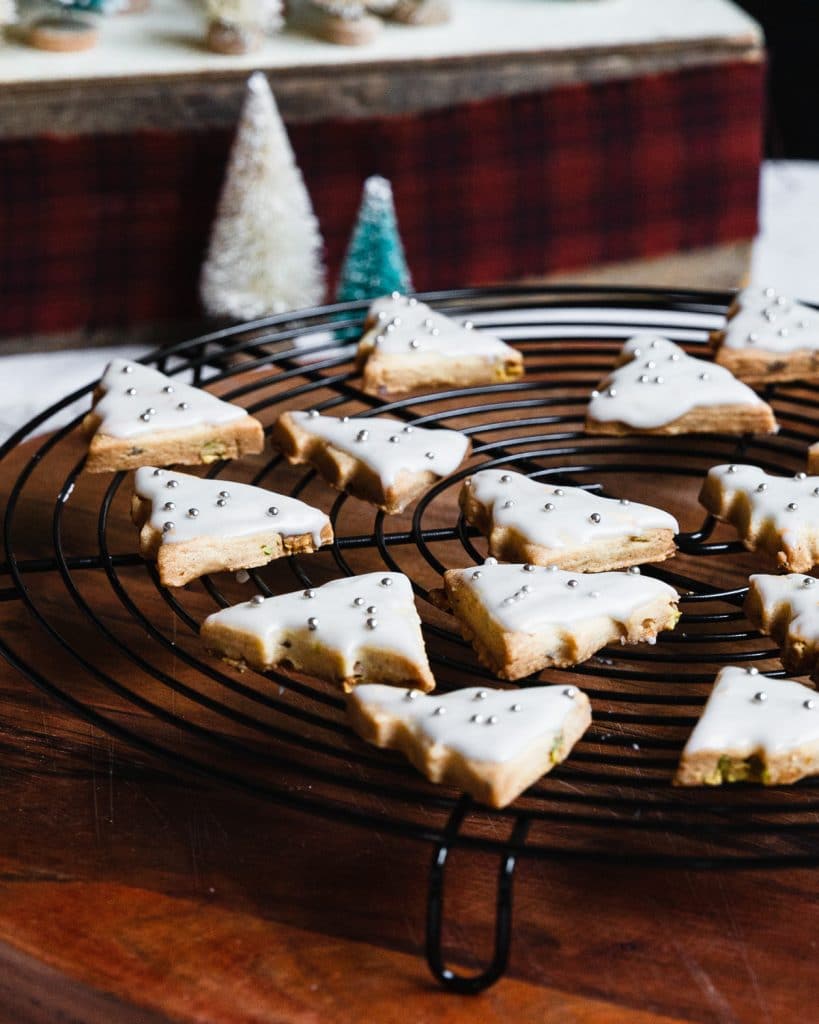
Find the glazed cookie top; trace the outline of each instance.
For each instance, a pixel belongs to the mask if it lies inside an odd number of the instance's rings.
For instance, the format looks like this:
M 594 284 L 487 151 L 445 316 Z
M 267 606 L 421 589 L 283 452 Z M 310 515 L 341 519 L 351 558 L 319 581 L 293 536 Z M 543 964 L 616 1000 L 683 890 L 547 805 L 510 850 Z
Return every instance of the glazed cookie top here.
M 770 755 L 796 748 L 803 744 L 819 741 L 819 700 L 815 691 L 793 680 L 773 678 L 759 674 L 756 669 L 725 667 L 719 673 L 701 716 L 685 747 L 684 757 L 706 751 L 728 752 L 744 758 L 761 750 Z
M 640 334 L 628 340 L 623 347 L 622 358 L 628 361 L 615 369 L 592 395 L 588 407 L 588 417 L 599 422 L 620 422 L 637 429 L 649 429 L 661 427 L 698 408 L 727 405 L 761 406 L 765 404 L 749 387 L 737 379 L 725 367 L 689 356 L 679 346 L 664 338 Z
M 724 501 L 729 505 L 738 494 L 746 501 L 750 512 L 747 528 L 743 532 L 757 534 L 766 523 L 773 525 L 787 545 L 794 546 L 805 531 L 815 530 L 819 521 L 819 476 L 809 476 L 802 471 L 793 477 L 774 476 L 755 466 L 740 464 L 725 464 L 710 468 L 707 479 L 717 481 Z
M 790 610 L 790 618 L 789 631 L 804 638 L 819 639 L 819 584 L 814 577 L 797 572 L 784 575 L 756 574 L 750 576 L 749 584 L 758 594 L 766 613 L 770 614 L 783 605 Z
M 575 687 L 559 685 L 506 690 L 472 687 L 440 695 L 426 695 L 414 690 L 403 690 L 379 684 L 368 684 L 357 687 L 350 699 L 356 701 L 363 710 L 371 715 L 386 714 L 401 720 L 426 745 L 449 748 L 471 761 L 497 763 L 511 761 L 535 742 L 549 749 L 560 738 L 566 721 L 580 703 L 588 707 L 588 697 Z
M 290 412 L 291 419 L 301 429 L 351 456 L 371 469 L 387 487 L 393 484 L 400 473 L 432 472 L 438 476 L 446 476 L 457 469 L 468 451 L 469 441 L 466 435 L 456 431 L 414 427 L 386 417 L 350 418 L 338 418 L 319 415 L 315 412 Z
M 541 566 L 514 564 L 499 564 L 493 559 L 487 559 L 483 566 L 449 571 L 447 578 L 457 575 L 463 585 L 469 588 L 499 626 L 505 631 L 535 634 L 545 629 L 560 628 L 570 632 L 578 623 L 603 617 L 624 623 L 640 608 L 650 601 L 664 599 L 676 604 L 679 596 L 673 588 L 659 580 L 643 576 L 634 569 L 624 572 L 579 573 Z
M 242 419 L 249 414 L 241 407 L 222 400 L 204 390 L 174 381 L 153 368 L 118 358 L 111 361 L 97 387 L 103 394 L 93 407 L 93 414 L 101 419 L 97 433 L 118 438 L 127 438 L 149 433 L 190 428 L 205 425 L 218 425 Z
M 500 339 L 482 331 L 475 331 L 469 321 L 462 325 L 413 298 L 395 294 L 377 299 L 370 305 L 369 316 L 377 322 L 365 337 L 371 338 L 376 351 L 383 354 L 408 356 L 433 354 L 450 357 L 482 355 L 488 358 L 504 358 L 517 352 Z
M 558 487 L 537 482 L 521 474 L 495 469 L 478 471 L 464 483 L 478 502 L 490 507 L 494 527 L 511 528 L 532 542 L 548 548 L 572 548 L 600 540 L 635 534 L 651 529 L 670 529 L 676 534 L 679 529 L 677 521 L 665 511 L 625 499 L 603 498 L 576 487 Z
M 780 294 L 772 287 L 750 287 L 738 293 L 735 299 L 737 310 L 727 321 L 722 337 L 722 345 L 738 349 L 757 348 L 780 353 L 808 349 L 814 350 L 819 349 L 819 312 L 787 296 Z
M 411 585 L 407 577 L 401 573 L 381 572 L 337 579 L 319 587 L 267 598 L 257 595 L 249 600 L 211 614 L 205 621 L 257 637 L 268 650 L 281 638 L 290 635 L 312 636 L 323 647 L 338 653 L 346 675 L 354 675 L 355 663 L 362 648 L 378 649 L 396 653 L 426 666 L 426 657 Z
M 162 533 L 163 543 L 177 543 L 203 538 L 221 538 L 275 532 L 285 536 L 312 534 L 314 546 L 320 546 L 322 531 L 330 522 L 325 513 L 297 499 L 272 492 L 260 487 L 218 479 L 208 479 L 172 470 L 144 467 L 136 470 L 134 489 L 137 496 L 151 503 L 149 522 L 155 530 Z

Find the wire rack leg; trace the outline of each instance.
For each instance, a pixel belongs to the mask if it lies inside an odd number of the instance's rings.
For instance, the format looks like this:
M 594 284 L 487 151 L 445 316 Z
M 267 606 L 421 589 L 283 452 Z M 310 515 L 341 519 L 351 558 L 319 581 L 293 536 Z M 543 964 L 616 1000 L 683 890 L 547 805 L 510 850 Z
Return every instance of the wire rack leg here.
M 428 894 L 426 936 L 426 958 L 433 975 L 448 990 L 462 994 L 475 995 L 493 985 L 504 973 L 508 963 L 511 940 L 513 904 L 512 900 L 514 875 L 517 857 L 512 848 L 503 854 L 500 862 L 497 886 L 493 957 L 487 967 L 478 973 L 471 975 L 459 974 L 446 965 L 442 942 L 442 932 L 444 909 L 444 874 L 450 847 L 470 805 L 469 798 L 463 798 L 452 813 L 443 838 L 435 847 L 432 859 Z M 512 833 L 511 844 L 515 846 L 524 841 L 528 828 L 528 820 L 522 816 L 517 821 Z

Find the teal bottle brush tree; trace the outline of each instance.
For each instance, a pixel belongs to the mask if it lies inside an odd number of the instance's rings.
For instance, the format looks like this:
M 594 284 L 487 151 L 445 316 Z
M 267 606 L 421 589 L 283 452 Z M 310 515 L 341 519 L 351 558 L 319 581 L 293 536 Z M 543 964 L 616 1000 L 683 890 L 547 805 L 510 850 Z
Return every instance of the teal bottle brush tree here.
M 404 293 L 412 290 L 412 282 L 399 232 L 391 184 L 386 178 L 375 174 L 365 181 L 359 210 L 340 274 L 336 297 L 339 302 L 373 299 L 396 291 Z M 344 332 L 345 338 L 351 335 Z

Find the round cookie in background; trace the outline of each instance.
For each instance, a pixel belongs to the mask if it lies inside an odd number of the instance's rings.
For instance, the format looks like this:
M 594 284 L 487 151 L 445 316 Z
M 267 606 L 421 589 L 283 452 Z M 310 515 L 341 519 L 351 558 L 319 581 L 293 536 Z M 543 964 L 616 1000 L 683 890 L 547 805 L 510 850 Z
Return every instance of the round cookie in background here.
M 99 32 L 96 26 L 87 21 L 71 17 L 54 15 L 41 18 L 33 22 L 27 32 L 27 40 L 30 45 L 38 49 L 55 52 L 79 52 L 93 48 L 99 40 Z
M 441 25 L 451 20 L 451 5 L 449 0 L 398 0 L 384 17 L 394 21 L 409 25 L 422 26 Z
M 209 23 L 206 39 L 207 48 L 215 52 L 230 55 L 240 55 L 256 51 L 261 47 L 263 36 L 262 30 L 257 26 L 240 26 L 223 22 L 216 20 Z

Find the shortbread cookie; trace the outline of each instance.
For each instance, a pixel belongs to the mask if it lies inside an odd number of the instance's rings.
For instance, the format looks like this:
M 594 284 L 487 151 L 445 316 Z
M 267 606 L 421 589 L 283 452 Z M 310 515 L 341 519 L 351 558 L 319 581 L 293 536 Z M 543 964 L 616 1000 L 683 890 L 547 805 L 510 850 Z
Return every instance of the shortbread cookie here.
M 140 553 L 146 558 L 156 560 L 163 586 L 180 586 L 207 573 L 260 566 L 284 555 L 312 552 L 333 540 L 332 525 L 325 513 L 299 500 L 258 487 L 219 479 L 206 479 L 175 471 L 146 467 L 136 470 L 131 516 L 140 530 Z
M 435 682 L 430 670 L 409 580 L 401 573 L 372 573 L 336 580 L 316 588 L 264 599 L 259 595 L 246 602 L 213 613 L 202 623 L 201 636 L 205 645 L 229 661 L 261 670 L 285 667 L 342 685 L 347 692 L 360 682 L 375 682 L 414 687 L 424 691 L 434 690 Z
M 391 514 L 399 513 L 438 479 L 455 471 L 469 452 L 470 442 L 466 435 L 456 431 L 426 429 L 403 424 L 398 421 L 384 417 L 357 418 L 320 416 L 315 411 L 305 412 L 286 412 L 280 416 L 271 433 L 271 440 L 293 464 L 310 463 L 330 485 L 371 503 Z
M 753 286 L 738 293 L 730 309 L 725 328 L 711 335 L 716 347 L 715 361 L 727 367 L 742 380 L 758 383 L 798 380 L 813 381 L 819 379 L 819 312 L 789 297 L 778 294 L 774 288 Z
M 299 28 L 323 40 L 340 45 L 362 45 L 370 43 L 380 34 L 382 27 L 380 20 L 367 12 L 365 3 L 354 0 L 301 0 L 294 5 L 294 24 Z
M 763 550 L 775 555 L 779 565 L 791 571 L 805 572 L 819 562 L 819 477 L 799 473 L 794 477 L 773 476 L 755 466 L 733 464 L 711 467 L 703 484 L 699 499 L 706 509 L 718 518 L 729 522 L 735 527 L 744 546 L 750 551 Z
M 715 785 L 738 782 L 755 782 L 770 785 L 792 783 L 803 777 L 819 773 L 819 700 L 814 690 L 792 680 L 772 678 L 759 674 L 756 669 L 726 667 L 721 670 L 699 720 L 684 748 L 674 783 L 678 785 Z
M 819 680 L 819 585 L 814 577 L 801 574 L 775 575 L 756 574 L 751 576 L 744 609 L 749 620 L 763 633 L 771 636 L 782 649 L 781 656 L 785 670 L 796 675 L 810 674 L 813 679 Z
M 358 343 L 357 364 L 363 371 L 364 389 L 369 394 L 401 394 L 437 386 L 460 387 L 506 382 L 520 377 L 523 372 L 523 358 L 520 352 L 493 336 L 473 329 L 468 322 L 462 326 L 423 303 L 394 293 L 392 297 L 378 298 L 371 306 L 365 327 L 369 328 Z
M 639 574 L 634 568 L 624 573 L 577 574 L 550 567 L 498 564 L 491 558 L 480 568 L 447 570 L 444 577 L 448 601 L 466 639 L 471 642 L 481 661 L 502 679 L 518 679 L 550 666 L 565 667 L 579 664 L 609 643 L 654 643 L 660 630 L 673 629 L 679 619 L 677 591 L 663 582 Z
M 565 759 L 592 721 L 588 697 L 574 686 L 548 686 L 509 690 L 469 688 L 430 698 L 413 690 L 402 692 L 392 687 L 377 685 L 358 686 L 347 702 L 347 710 L 352 726 L 361 737 L 379 747 L 399 750 L 432 782 L 450 785 L 495 808 L 505 807 L 535 781 Z
M 465 519 L 488 537 L 490 554 L 502 560 L 546 565 L 553 564 L 563 569 L 596 572 L 667 559 L 676 553 L 674 538 L 679 529 L 676 519 L 662 510 L 627 500 L 603 498 L 576 487 L 558 487 L 534 481 L 519 473 L 489 469 L 478 472 L 464 482 L 459 499 Z
M 222 400 L 206 391 L 174 381 L 155 369 L 116 358 L 108 366 L 96 389 L 92 409 L 84 418 L 83 429 L 90 439 L 86 468 L 89 472 L 119 471 L 148 465 L 205 464 L 262 451 L 264 443 L 262 425 L 241 407 Z
M 691 357 L 680 347 L 667 339 L 640 334 L 626 342 L 621 353 L 620 365 L 606 377 L 592 394 L 587 410 L 585 428 L 588 433 L 614 435 L 716 433 L 726 434 L 775 433 L 778 429 L 772 409 L 746 385 L 737 379 L 725 367 Z

